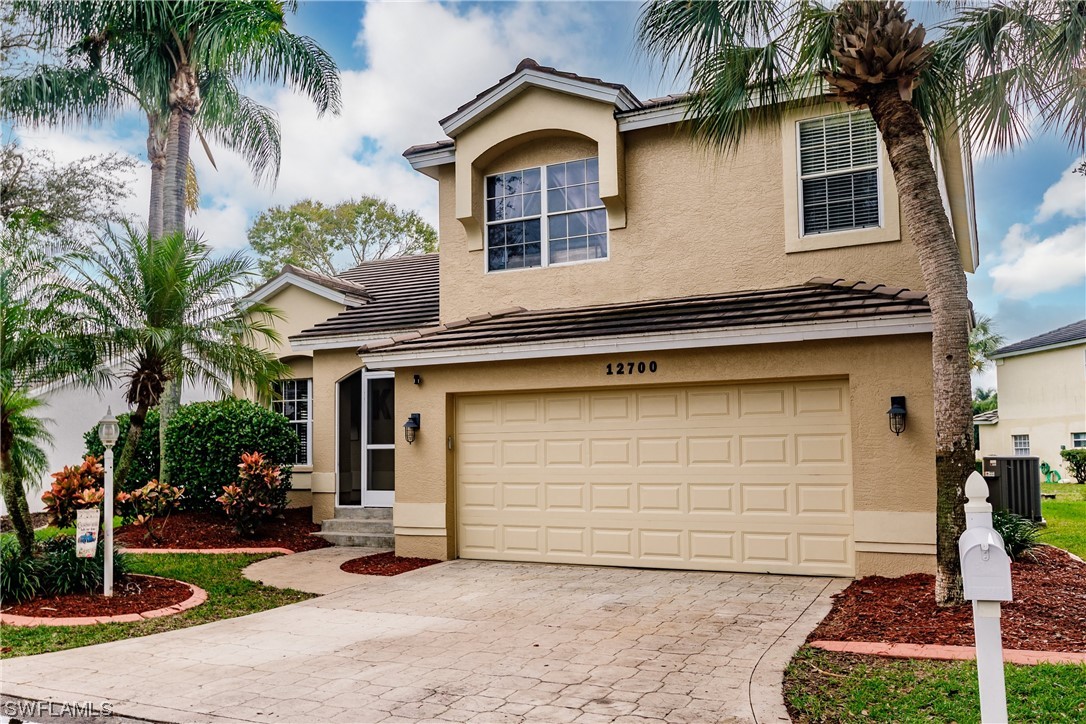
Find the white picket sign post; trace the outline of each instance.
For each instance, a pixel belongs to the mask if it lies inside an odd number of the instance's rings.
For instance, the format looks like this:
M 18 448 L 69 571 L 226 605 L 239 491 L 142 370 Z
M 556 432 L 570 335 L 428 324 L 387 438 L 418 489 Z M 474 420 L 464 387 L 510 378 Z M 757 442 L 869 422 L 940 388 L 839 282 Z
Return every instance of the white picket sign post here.
M 113 596 L 113 554 L 114 546 L 113 541 L 114 463 L 113 448 L 119 438 L 119 423 L 113 416 L 109 406 L 106 416 L 100 421 L 98 428 L 99 436 L 105 448 L 104 459 L 105 463 L 104 498 L 104 581 L 103 592 L 105 596 Z
M 1001 601 L 1012 601 L 1010 562 L 1001 537 L 993 528 L 992 507 L 987 501 L 988 493 L 987 483 L 979 473 L 973 472 L 966 482 L 966 529 L 959 541 L 959 552 L 962 568 L 965 599 L 972 600 L 982 724 L 1008 724 L 1001 633 Z

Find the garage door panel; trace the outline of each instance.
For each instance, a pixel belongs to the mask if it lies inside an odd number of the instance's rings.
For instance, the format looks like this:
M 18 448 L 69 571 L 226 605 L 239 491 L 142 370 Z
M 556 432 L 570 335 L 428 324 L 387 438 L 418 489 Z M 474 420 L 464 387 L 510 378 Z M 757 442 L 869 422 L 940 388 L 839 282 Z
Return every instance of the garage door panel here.
M 851 459 L 847 381 L 812 381 L 789 383 L 616 390 L 580 393 L 523 393 L 456 400 L 458 521 L 461 553 L 464 557 L 695 569 L 843 575 L 853 574 Z

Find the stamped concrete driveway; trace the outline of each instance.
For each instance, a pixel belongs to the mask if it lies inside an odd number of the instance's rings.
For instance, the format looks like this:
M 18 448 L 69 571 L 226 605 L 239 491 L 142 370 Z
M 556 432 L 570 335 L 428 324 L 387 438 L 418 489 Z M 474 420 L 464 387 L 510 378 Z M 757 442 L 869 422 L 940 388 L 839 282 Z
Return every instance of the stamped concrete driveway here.
M 828 608 L 830 595 L 843 585 L 834 579 L 462 561 L 455 561 L 391 578 L 361 578 L 358 585 L 312 600 L 258 614 L 153 636 L 2 662 L 2 689 L 5 694 L 58 701 L 112 701 L 120 714 L 165 721 L 356 722 L 454 721 L 492 723 L 526 721 L 595 723 L 788 721 L 780 696 L 780 676 L 791 654 Z

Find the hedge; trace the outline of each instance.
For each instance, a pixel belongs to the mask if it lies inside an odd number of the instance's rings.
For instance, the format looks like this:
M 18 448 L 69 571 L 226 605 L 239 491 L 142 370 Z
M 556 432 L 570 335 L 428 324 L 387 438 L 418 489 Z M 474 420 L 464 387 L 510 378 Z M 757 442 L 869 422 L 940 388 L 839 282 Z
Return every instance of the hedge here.
M 159 414 L 157 409 L 150 409 L 147 414 L 145 423 L 129 473 L 122 492 L 129 492 L 142 487 L 151 480 L 159 478 L 160 464 Z M 102 459 L 105 449 L 98 435 L 98 424 L 84 434 L 86 453 Z M 114 447 L 114 462 L 120 461 L 128 435 L 130 414 L 126 413 L 117 416 L 120 432 L 120 437 Z
M 270 463 L 282 466 L 285 483 L 281 494 L 284 500 L 290 487 L 291 465 L 299 443 L 296 434 L 285 417 L 262 406 L 246 400 L 231 399 L 223 401 L 201 402 L 182 406 L 169 421 L 166 433 L 166 460 L 172 483 L 185 487 L 182 509 L 222 512 L 222 506 L 215 501 L 223 492 L 223 487 L 238 481 L 240 457 L 243 452 L 261 452 Z

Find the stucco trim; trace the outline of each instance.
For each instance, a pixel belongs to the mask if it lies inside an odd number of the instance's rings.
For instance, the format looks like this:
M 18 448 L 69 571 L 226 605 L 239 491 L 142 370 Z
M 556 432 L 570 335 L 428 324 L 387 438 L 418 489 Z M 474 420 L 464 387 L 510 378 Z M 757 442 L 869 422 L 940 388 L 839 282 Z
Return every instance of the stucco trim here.
M 336 493 L 336 474 L 328 472 L 312 472 L 310 479 L 310 490 L 314 493 Z
M 543 72 L 526 67 L 515 76 L 463 110 L 452 115 L 442 125 L 443 131 L 451 137 L 475 123 L 528 87 L 534 86 L 593 100 L 612 103 L 619 111 L 633 110 L 640 105 L 636 98 L 623 89 L 619 89 Z
M 370 369 L 393 369 L 397 367 L 480 362 L 613 353 L 779 343 L 827 339 L 929 333 L 932 329 L 930 313 L 850 321 L 812 323 L 793 325 L 769 325 L 728 330 L 688 331 L 649 335 L 598 337 L 451 350 L 408 352 L 366 352 L 361 355 Z
M 883 543 L 859 541 L 855 543 L 855 551 L 860 552 L 936 555 L 937 551 L 935 544 L 884 543 Z
M 265 285 L 255 293 L 242 300 L 242 306 L 248 306 L 255 302 L 260 302 L 270 298 L 287 286 L 295 286 L 316 295 L 345 306 L 354 308 L 364 306 L 365 301 L 331 289 L 292 273 L 287 272 Z

